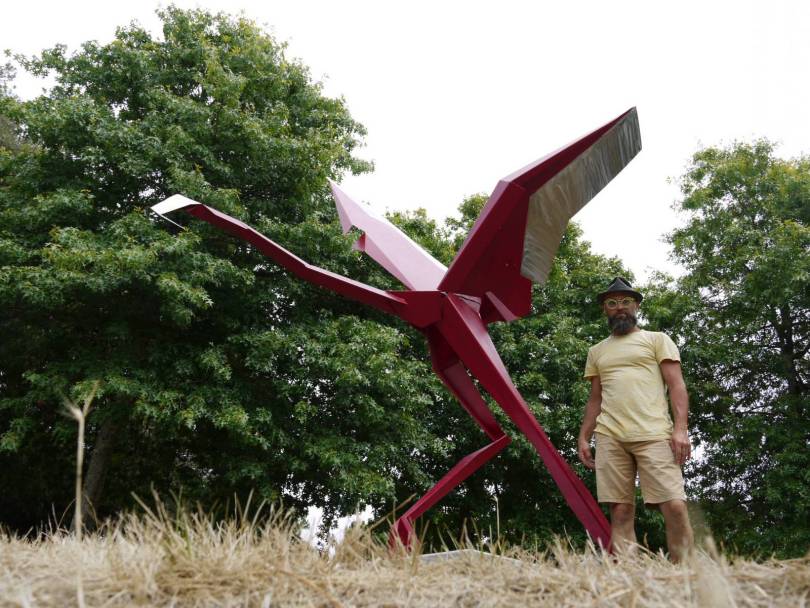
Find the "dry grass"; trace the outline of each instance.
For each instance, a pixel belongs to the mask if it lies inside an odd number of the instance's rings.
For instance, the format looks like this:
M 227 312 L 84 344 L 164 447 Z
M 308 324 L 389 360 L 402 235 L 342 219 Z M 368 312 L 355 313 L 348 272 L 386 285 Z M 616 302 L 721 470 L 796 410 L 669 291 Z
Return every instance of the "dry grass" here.
M 575 552 L 560 545 L 543 555 L 514 549 L 505 552 L 513 561 L 473 554 L 457 559 L 426 563 L 414 555 L 392 554 L 363 528 L 353 528 L 331 558 L 299 540 L 295 520 L 277 511 L 260 524 L 244 515 L 217 525 L 206 515 L 182 513 L 171 515 L 161 508 L 141 517 L 129 517 L 79 541 L 75 536 L 59 530 L 36 542 L 0 534 L 0 606 L 555 606 L 805 606 L 810 592 L 810 558 L 760 563 L 700 554 L 687 564 L 676 566 L 655 555 L 643 553 L 617 560 L 592 552 Z

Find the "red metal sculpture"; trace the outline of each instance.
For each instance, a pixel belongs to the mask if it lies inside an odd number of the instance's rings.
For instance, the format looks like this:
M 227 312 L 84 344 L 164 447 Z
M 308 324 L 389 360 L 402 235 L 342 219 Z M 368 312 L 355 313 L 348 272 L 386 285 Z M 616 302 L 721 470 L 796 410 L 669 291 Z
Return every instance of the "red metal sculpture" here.
M 475 377 L 536 449 L 567 502 L 594 541 L 609 549 L 611 528 L 593 497 L 553 446 L 511 380 L 489 336 L 486 324 L 497 321 L 512 321 L 531 312 L 531 282 L 544 283 L 569 219 L 625 167 L 641 148 L 637 115 L 634 107 L 607 124 L 500 181 L 449 268 L 443 266 L 392 224 L 350 199 L 335 183 L 331 184 L 344 233 L 355 227 L 363 233 L 354 246 L 369 255 L 409 288 L 403 291 L 384 291 L 308 264 L 239 220 L 177 194 L 152 207 L 160 216 L 180 208 L 245 240 L 301 278 L 397 316 L 421 331 L 428 340 L 434 370 L 492 442 L 461 460 L 445 476 L 394 523 L 390 539 L 410 547 L 414 539 L 414 521 L 511 442 L 486 405 L 469 374 Z

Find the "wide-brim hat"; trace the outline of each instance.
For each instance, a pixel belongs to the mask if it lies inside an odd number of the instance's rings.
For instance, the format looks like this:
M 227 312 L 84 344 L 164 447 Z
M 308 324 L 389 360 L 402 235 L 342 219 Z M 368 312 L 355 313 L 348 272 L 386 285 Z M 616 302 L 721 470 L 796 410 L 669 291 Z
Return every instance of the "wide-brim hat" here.
M 641 293 L 633 289 L 630 283 L 625 279 L 621 277 L 615 277 L 610 285 L 602 292 L 597 295 L 597 301 L 601 305 L 609 293 L 627 293 L 632 295 L 638 302 L 642 301 L 643 297 Z

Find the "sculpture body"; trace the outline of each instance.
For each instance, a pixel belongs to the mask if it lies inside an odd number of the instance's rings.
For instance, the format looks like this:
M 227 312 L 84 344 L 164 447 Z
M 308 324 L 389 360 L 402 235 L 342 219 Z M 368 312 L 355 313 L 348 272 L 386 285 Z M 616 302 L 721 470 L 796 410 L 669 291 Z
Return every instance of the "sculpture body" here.
M 534 446 L 569 505 L 595 542 L 610 548 L 610 526 L 590 492 L 561 457 L 512 382 L 489 336 L 486 324 L 497 321 L 512 321 L 531 312 L 531 282 L 545 282 L 569 219 L 611 180 L 641 149 L 637 115 L 634 107 L 605 125 L 500 181 L 449 268 L 443 266 L 392 224 L 350 199 L 333 182 L 331 186 L 344 232 L 356 227 L 363 232 L 354 246 L 369 255 L 409 288 L 402 291 L 383 291 L 308 264 L 237 219 L 177 194 L 152 208 L 161 215 L 180 208 L 247 241 L 299 277 L 399 317 L 421 331 L 428 339 L 433 369 L 492 442 L 462 459 L 432 488 L 395 522 L 390 539 L 410 547 L 414 540 L 413 522 L 512 441 L 495 419 L 470 377 L 474 376 Z

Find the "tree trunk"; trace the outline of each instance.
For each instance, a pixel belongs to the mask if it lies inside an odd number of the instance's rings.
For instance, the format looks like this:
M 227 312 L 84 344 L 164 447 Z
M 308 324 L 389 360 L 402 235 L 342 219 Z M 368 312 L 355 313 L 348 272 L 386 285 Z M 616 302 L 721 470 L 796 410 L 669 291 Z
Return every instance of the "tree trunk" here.
M 789 394 L 797 396 L 801 394 L 801 385 L 795 364 L 795 347 L 793 335 L 791 313 L 789 305 L 784 304 L 779 307 L 781 321 L 777 328 L 777 332 L 780 342 L 780 351 L 788 384 L 788 390 Z
M 107 418 L 101 425 L 95 440 L 92 452 L 84 478 L 82 513 L 83 524 L 86 529 L 94 529 L 98 523 L 96 515 L 96 508 L 101 502 L 105 478 L 107 473 L 118 429 L 118 423 L 112 418 Z

